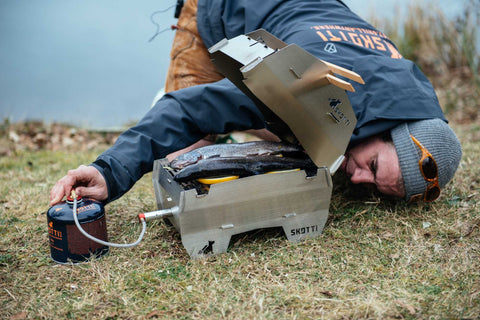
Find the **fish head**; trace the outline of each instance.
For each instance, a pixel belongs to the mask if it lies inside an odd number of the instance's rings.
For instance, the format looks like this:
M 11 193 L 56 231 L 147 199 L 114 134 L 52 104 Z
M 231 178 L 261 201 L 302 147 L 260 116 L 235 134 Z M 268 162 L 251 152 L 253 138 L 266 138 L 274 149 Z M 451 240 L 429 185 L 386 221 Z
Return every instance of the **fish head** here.
M 191 151 L 191 152 L 186 153 L 179 156 L 173 160 L 171 161 L 170 166 L 171 168 L 176 169 L 181 169 L 185 168 L 185 167 L 196 163 L 200 160 L 202 159 L 202 154 L 199 152 L 195 151 Z

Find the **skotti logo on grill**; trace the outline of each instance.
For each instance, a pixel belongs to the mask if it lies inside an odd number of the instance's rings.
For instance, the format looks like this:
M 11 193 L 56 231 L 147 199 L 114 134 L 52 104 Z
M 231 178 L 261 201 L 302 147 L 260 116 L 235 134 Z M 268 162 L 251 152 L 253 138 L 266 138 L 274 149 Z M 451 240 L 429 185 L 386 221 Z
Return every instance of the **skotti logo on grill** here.
M 298 228 L 292 229 L 290 230 L 291 236 L 300 235 L 307 234 L 305 233 L 318 232 L 319 230 L 318 225 L 311 225 L 313 226 L 309 226 Z
M 342 103 L 340 99 L 335 99 L 329 98 L 329 104 L 332 110 L 332 113 L 329 113 L 330 116 L 334 118 L 334 120 L 338 123 L 343 122 L 346 126 L 350 125 L 351 122 L 348 118 L 339 107 Z

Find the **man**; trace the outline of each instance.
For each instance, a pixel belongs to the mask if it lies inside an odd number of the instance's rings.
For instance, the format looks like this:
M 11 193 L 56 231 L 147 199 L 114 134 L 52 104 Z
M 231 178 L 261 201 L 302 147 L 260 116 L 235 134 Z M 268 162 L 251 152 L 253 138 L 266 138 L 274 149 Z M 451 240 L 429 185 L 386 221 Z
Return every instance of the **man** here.
M 112 148 L 101 154 L 93 164 L 69 171 L 51 190 L 51 204 L 57 203 L 75 187 L 78 194 L 107 202 L 115 200 L 126 192 L 147 172 L 152 170 L 153 161 L 185 148 L 209 144 L 203 138 L 209 134 L 225 133 L 235 130 L 257 129 L 268 138 L 277 138 L 265 131 L 265 121 L 255 104 L 230 82 L 222 77 L 212 66 L 206 49 L 224 38 L 230 38 L 262 28 L 288 43 L 295 43 L 318 58 L 361 74 L 366 85 L 354 85 L 356 91 L 348 95 L 358 121 L 350 142 L 342 168 L 353 182 L 374 185 L 381 192 L 409 200 L 433 201 L 439 196 L 440 190 L 454 175 L 461 157 L 461 148 L 457 138 L 446 122 L 431 84 L 413 63 L 402 58 L 392 42 L 382 33 L 353 13 L 340 0 L 297 0 L 293 1 L 265 0 L 236 0 L 192 0 L 186 2 L 179 20 L 166 87 L 168 91 L 137 125 L 123 133 Z

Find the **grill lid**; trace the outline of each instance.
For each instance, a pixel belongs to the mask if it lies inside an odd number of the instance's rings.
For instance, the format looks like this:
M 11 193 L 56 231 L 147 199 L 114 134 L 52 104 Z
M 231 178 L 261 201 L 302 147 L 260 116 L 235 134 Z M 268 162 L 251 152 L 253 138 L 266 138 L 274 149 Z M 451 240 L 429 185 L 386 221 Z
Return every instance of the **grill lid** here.
M 255 102 L 264 115 L 270 129 L 284 140 L 293 141 L 289 137 L 293 134 L 317 166 L 328 167 L 332 174 L 337 170 L 341 163 L 357 121 L 345 90 L 354 91 L 350 83 L 336 77 L 334 73 L 363 84 L 362 78 L 353 72 L 318 59 L 295 44 L 288 45 L 264 30 L 258 30 L 246 35 L 241 35 L 229 40 L 224 39 L 209 49 L 213 61 L 220 71 Z

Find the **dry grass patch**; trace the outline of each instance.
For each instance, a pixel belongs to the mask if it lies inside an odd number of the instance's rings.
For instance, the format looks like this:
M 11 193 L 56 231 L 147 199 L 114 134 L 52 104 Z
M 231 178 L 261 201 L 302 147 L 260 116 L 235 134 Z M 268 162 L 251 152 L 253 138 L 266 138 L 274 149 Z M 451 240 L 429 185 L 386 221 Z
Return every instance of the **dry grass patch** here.
M 454 126 L 462 141 L 465 153 L 455 181 L 447 186 L 441 199 L 432 205 L 408 205 L 381 198 L 373 192 L 360 195 L 340 176 L 335 178 L 335 195 L 332 201 L 329 221 L 322 236 L 299 243 L 289 243 L 278 229 L 254 231 L 234 237 L 227 253 L 199 261 L 190 260 L 183 247 L 178 233 L 161 222 L 150 223 L 144 241 L 135 249 L 114 249 L 101 259 L 78 265 L 56 265 L 49 257 L 45 211 L 48 207 L 48 189 L 67 169 L 93 160 L 100 150 L 85 151 L 81 153 L 44 151 L 27 152 L 19 151 L 9 158 L 1 157 L 0 190 L 0 259 L 1 281 L 0 298 L 3 318 L 68 318 L 135 319 L 158 318 L 193 319 L 197 318 L 258 319 L 349 318 L 353 319 L 418 318 L 453 318 L 476 319 L 480 313 L 480 218 L 478 214 L 480 162 L 480 126 L 476 125 Z M 136 213 L 156 209 L 153 188 L 148 174 L 125 197 L 107 206 L 109 236 L 113 241 L 128 242 L 137 237 L 140 227 L 136 221 Z

